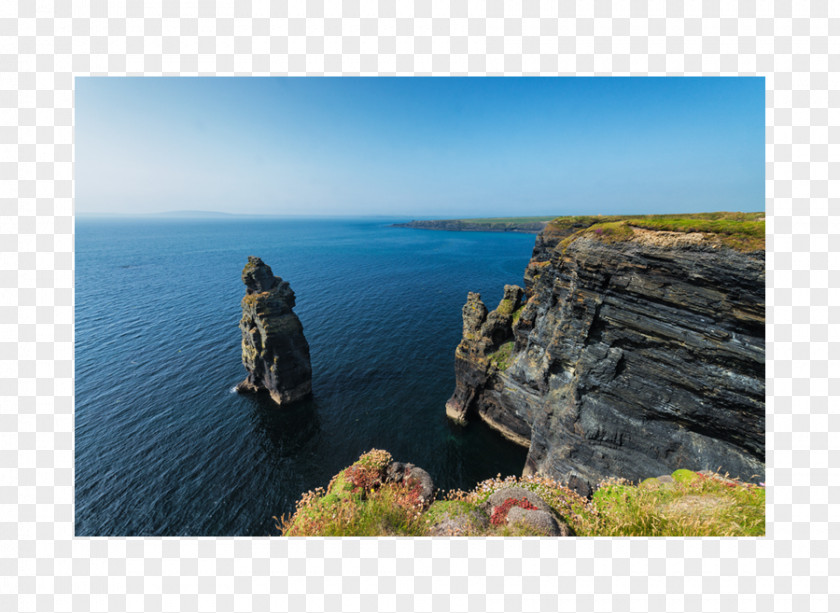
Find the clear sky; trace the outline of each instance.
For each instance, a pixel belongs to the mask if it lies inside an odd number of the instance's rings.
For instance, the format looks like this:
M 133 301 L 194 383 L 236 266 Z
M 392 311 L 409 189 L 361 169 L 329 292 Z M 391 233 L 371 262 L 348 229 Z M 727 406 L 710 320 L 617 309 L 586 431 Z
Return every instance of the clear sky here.
M 628 78 L 546 77 L 446 78 L 221 78 L 139 78 L 79 77 L 75 84 L 75 189 L 77 213 L 150 213 L 180 210 L 289 215 L 386 215 L 429 218 L 572 214 L 663 213 L 764 209 L 765 131 L 763 77 Z

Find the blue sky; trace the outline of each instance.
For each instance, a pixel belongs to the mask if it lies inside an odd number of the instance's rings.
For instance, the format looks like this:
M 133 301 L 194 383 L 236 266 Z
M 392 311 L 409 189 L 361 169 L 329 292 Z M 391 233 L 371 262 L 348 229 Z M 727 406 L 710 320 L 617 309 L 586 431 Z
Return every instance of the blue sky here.
M 764 210 L 764 78 L 647 78 L 523 77 L 405 78 L 132 78 L 78 77 L 75 83 L 75 188 L 77 213 L 151 213 L 180 210 L 287 215 L 381 215 L 413 217 L 480 217 L 487 216 L 693 212 L 725 210 Z

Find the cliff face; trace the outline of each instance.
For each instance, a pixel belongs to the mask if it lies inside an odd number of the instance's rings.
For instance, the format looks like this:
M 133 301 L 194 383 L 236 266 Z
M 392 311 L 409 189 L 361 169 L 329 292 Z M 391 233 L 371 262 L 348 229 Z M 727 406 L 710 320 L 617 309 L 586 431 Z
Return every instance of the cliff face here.
M 456 352 L 456 389 L 446 406 L 448 416 L 460 421 L 476 415 L 511 439 L 529 448 L 524 474 L 539 473 L 587 489 L 601 479 L 612 476 L 636 479 L 685 467 L 695 470 L 719 470 L 746 480 L 763 480 L 765 451 L 765 356 L 764 251 L 742 251 L 731 248 L 711 233 L 655 231 L 628 225 L 591 231 L 569 226 L 559 230 L 550 225 L 538 238 L 525 277 L 527 301 L 522 310 L 493 324 L 478 296 L 471 293 L 464 309 L 464 337 Z
M 273 275 L 270 267 L 257 257 L 249 256 L 241 278 L 246 286 L 246 294 L 242 300 L 242 316 L 239 327 L 242 333 L 242 361 L 248 372 L 247 378 L 236 387 L 239 392 L 255 392 L 266 389 L 277 404 L 282 405 L 300 400 L 311 393 L 311 369 L 309 349 L 300 320 L 292 310 L 295 304 L 295 295 L 288 283 Z

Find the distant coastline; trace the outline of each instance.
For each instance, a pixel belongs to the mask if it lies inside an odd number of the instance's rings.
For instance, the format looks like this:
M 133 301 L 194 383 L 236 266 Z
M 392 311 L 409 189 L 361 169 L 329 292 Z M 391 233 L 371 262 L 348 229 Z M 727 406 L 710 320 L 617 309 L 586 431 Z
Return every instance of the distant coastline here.
M 512 232 L 536 234 L 542 231 L 548 222 L 557 216 L 546 216 L 544 217 L 516 217 L 438 220 L 414 220 L 409 222 L 393 224 L 392 227 L 402 227 L 420 229 L 450 231 L 504 232 Z

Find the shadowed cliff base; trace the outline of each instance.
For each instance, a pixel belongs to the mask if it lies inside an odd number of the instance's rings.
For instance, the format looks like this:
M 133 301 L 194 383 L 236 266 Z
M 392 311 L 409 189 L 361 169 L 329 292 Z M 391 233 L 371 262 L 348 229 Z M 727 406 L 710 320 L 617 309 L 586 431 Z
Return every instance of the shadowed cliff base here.
M 489 314 L 477 294 L 470 294 L 463 311 L 464 335 L 455 352 L 456 388 L 446 407 L 446 414 L 460 423 L 476 416 L 512 440 L 530 448 L 524 474 L 544 475 L 565 482 L 576 481 L 584 491 L 605 477 L 637 479 L 682 468 L 722 470 L 746 480 L 763 480 L 765 421 L 765 314 L 764 213 L 706 213 L 693 215 L 639 216 L 580 216 L 555 219 L 537 236 L 532 258 L 525 272 L 525 295 L 507 319 L 497 316 L 503 306 Z

